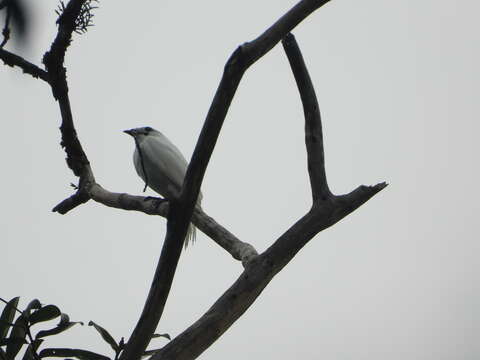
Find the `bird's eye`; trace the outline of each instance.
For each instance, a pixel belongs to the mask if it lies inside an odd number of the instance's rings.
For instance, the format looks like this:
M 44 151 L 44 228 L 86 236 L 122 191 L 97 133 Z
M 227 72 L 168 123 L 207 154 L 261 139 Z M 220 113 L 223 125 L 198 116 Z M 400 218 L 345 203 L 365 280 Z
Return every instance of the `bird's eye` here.
M 144 130 L 145 128 L 145 132 L 147 132 L 147 133 L 152 131 L 153 129 L 150 127 L 145 127 Z

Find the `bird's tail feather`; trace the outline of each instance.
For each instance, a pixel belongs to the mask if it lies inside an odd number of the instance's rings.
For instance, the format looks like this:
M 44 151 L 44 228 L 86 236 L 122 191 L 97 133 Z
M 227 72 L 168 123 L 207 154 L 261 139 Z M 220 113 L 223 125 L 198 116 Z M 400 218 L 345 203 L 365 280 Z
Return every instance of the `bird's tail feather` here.
M 188 227 L 184 245 L 185 249 L 187 248 L 189 244 L 193 244 L 195 242 L 196 238 L 196 228 L 191 222 Z
M 187 248 L 189 244 L 193 244 L 195 242 L 196 238 L 196 227 L 192 224 L 194 223 L 190 223 L 187 232 L 185 239 L 184 246 L 185 250 Z M 199 197 L 199 198 L 196 205 L 196 209 L 198 210 L 202 210 L 201 207 L 202 194 L 200 192 Z

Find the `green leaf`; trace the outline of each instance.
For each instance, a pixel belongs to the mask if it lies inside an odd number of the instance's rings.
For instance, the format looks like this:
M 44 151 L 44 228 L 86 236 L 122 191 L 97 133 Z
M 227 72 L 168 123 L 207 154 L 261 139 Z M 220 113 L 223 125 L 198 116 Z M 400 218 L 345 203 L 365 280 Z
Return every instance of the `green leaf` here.
M 109 333 L 109 332 L 102 327 L 98 325 L 92 321 L 91 320 L 88 324 L 89 326 L 93 326 L 100 334 L 103 339 L 111 346 L 113 350 L 117 353 L 120 351 L 120 347 L 114 339 Z
M 58 307 L 54 305 L 47 305 L 32 313 L 29 317 L 29 321 L 31 325 L 35 324 L 35 323 L 47 321 L 54 319 L 59 316 L 61 315 L 61 313 Z
M 48 336 L 50 336 L 58 334 L 67 330 L 73 326 L 77 324 L 81 324 L 83 327 L 83 322 L 70 322 L 69 317 L 67 314 L 62 313 L 60 321 L 58 325 L 54 328 L 48 330 L 44 330 L 40 331 L 37 333 L 35 338 L 38 339 Z
M 27 342 L 25 338 L 6 338 L 8 339 L 4 339 L 0 340 L 0 346 L 7 346 L 10 344 L 27 344 Z
M 60 348 L 48 348 L 42 350 L 39 354 L 39 358 L 50 357 L 74 357 L 81 360 L 111 360 L 108 357 L 92 352 L 85 350 L 78 349 Z
M 10 327 L 13 322 L 16 309 L 18 304 L 19 298 L 20 297 L 15 297 L 8 302 L 3 310 L 1 315 L 0 316 L 0 340 L 5 338 L 7 335 Z
M 163 333 L 165 334 L 154 334 L 152 335 L 152 339 L 154 338 L 163 337 L 169 339 L 167 340 L 171 340 L 171 338 L 169 334 L 167 333 Z
M 28 320 L 32 310 L 40 309 L 42 307 L 40 302 L 38 299 L 34 299 L 29 303 L 23 312 L 23 313 L 27 320 Z
M 24 316 L 20 315 L 15 322 L 9 337 L 9 339 L 25 339 L 28 324 Z M 22 347 L 23 343 L 15 341 L 7 345 L 6 352 L 7 358 L 14 359 Z

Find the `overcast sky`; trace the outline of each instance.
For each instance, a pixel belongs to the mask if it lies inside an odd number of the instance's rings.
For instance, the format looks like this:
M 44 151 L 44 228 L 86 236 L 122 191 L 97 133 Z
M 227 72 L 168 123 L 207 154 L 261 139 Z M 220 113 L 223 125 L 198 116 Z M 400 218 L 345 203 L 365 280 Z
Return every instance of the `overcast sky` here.
M 423 360 L 477 359 L 480 352 L 479 331 L 478 158 L 479 70 L 479 5 L 478 1 L 415 0 L 337 0 L 315 12 L 294 31 L 315 85 L 323 117 L 328 181 L 334 193 L 347 193 L 356 187 L 386 181 L 391 185 L 341 222 L 316 236 L 264 291 L 258 300 L 232 328 L 199 358 L 213 360 L 242 359 Z M 57 305 L 75 321 L 93 320 L 110 330 L 116 338 L 128 337 L 142 309 L 167 227 L 164 219 L 112 209 L 91 201 L 64 216 L 50 212 L 55 205 L 73 192 L 69 184 L 77 180 L 66 166 L 59 142 L 60 113 L 46 84 L 3 65 L 0 70 L 2 176 L 0 190 L 2 202 L 1 230 L 0 297 L 22 296 L 23 304 L 34 298 Z M 189 159 L 228 56 L 240 43 L 254 39 L 297 1 L 209 1 L 188 2 L 170 1 L 127 2 L 102 1 L 95 14 L 96 26 L 83 36 L 76 35 L 66 58 L 72 106 L 78 132 L 99 183 L 111 191 L 141 194 L 144 185 L 135 173 L 132 161 L 134 142 L 121 130 L 148 125 L 163 131 Z M 303 112 L 294 81 L 282 48 L 278 46 L 247 71 L 231 107 L 203 183 L 203 208 L 215 219 L 262 252 L 310 208 L 310 198 L 303 135 Z M 175 336 L 199 318 L 242 272 L 242 266 L 201 233 L 195 245 L 183 253 L 165 313 L 158 330 Z M 32 2 L 34 27 L 29 50 L 7 46 L 37 64 L 55 36 L 55 0 Z M 51 339 L 47 346 L 84 348 L 109 355 L 110 349 L 91 328 L 83 326 Z

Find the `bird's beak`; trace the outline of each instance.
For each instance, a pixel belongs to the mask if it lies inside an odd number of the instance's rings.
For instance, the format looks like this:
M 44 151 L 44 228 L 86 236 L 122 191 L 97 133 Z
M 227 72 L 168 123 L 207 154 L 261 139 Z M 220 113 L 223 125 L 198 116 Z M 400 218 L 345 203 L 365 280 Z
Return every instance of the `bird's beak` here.
M 129 135 L 134 136 L 134 130 L 132 129 L 128 130 L 124 130 L 123 132 Z

